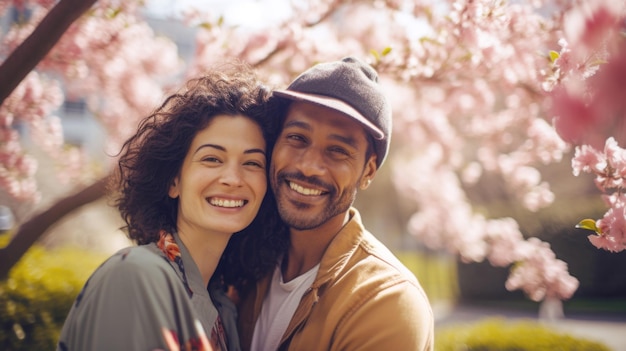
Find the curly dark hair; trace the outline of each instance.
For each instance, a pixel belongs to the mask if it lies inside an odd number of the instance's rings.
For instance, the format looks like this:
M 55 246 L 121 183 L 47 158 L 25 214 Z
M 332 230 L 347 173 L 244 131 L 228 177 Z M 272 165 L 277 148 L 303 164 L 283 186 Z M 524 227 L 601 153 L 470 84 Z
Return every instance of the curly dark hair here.
M 124 143 L 121 150 L 116 176 L 112 184 L 117 193 L 114 202 L 126 224 L 124 228 L 129 238 L 140 245 L 158 241 L 160 230 L 176 232 L 178 200 L 168 197 L 169 187 L 181 169 L 183 161 L 197 132 L 205 128 L 215 115 L 245 115 L 260 125 L 267 144 L 266 154 L 270 157 L 279 126 L 274 112 L 277 105 L 271 95 L 271 90 L 262 85 L 250 67 L 242 63 L 234 63 L 188 81 L 183 89 L 167 97 L 163 104 L 140 122 L 137 132 Z M 274 267 L 277 258 L 286 250 L 288 239 L 287 231 L 280 220 L 272 194 L 269 187 L 257 216 L 247 228 L 233 236 L 222 258 L 218 271 L 222 280 L 232 284 L 258 278 Z

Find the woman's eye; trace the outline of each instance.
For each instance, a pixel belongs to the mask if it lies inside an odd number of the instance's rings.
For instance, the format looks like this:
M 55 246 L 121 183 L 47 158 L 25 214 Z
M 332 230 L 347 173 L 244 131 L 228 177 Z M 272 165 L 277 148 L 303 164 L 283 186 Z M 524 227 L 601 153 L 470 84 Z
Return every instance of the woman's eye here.
M 216 162 L 220 162 L 221 161 L 217 158 L 212 156 L 205 156 L 207 157 L 203 157 L 202 160 L 204 162 L 212 162 L 212 163 Z
M 259 161 L 249 161 L 244 164 L 244 165 L 248 165 L 256 167 L 263 169 L 265 169 L 265 164 Z

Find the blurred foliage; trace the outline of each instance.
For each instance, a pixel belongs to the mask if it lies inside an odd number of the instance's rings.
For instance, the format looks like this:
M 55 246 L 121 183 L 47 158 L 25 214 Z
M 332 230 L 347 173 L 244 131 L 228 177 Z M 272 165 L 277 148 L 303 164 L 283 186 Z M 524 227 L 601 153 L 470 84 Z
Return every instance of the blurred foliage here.
M 518 223 L 521 231 L 526 237 L 538 237 L 544 240 L 549 240 L 554 233 L 568 228 L 573 235 L 582 233 L 585 231 L 575 229 L 576 224 L 584 218 L 600 218 L 607 209 L 599 190 L 595 185 L 593 175 L 583 174 L 576 176 L 572 175 L 571 160 L 574 155 L 572 151 L 565 156 L 561 162 L 542 166 L 538 166 L 544 180 L 548 182 L 555 196 L 554 202 L 549 206 L 534 212 L 525 208 L 519 200 L 512 195 L 513 189 L 507 189 L 500 177 L 487 174 L 476 184 L 465 187 L 471 201 L 478 211 L 489 218 L 513 217 Z
M 490 318 L 471 324 L 442 327 L 437 330 L 435 345 L 435 351 L 548 351 L 611 351 L 608 347 L 601 343 L 580 338 L 554 331 L 535 322 L 527 321 L 508 322 L 498 318 Z
M 571 300 L 573 302 L 577 300 L 598 300 L 602 303 L 611 300 L 622 300 L 626 293 L 626 281 L 623 277 L 626 269 L 626 252 L 614 253 L 598 249 L 591 245 L 587 237 L 587 230 L 571 228 L 555 228 L 546 239 L 558 258 L 566 262 L 570 273 L 579 280 L 580 285 Z M 493 267 L 487 261 L 478 263 L 463 263 L 459 262 L 457 267 L 460 296 L 462 300 L 471 301 L 493 299 L 502 300 L 521 299 L 525 298 L 521 291 L 506 291 L 504 283 L 508 277 L 508 268 Z M 577 304 L 566 305 L 566 311 L 577 311 Z M 621 306 L 612 313 L 624 313 L 626 307 Z
M 0 282 L 0 323 L 3 327 L 0 331 L 0 349 L 9 351 L 24 350 L 54 350 L 60 331 L 71 305 L 82 287 L 93 271 L 106 259 L 107 255 L 68 247 L 47 250 L 39 245 L 34 245 L 11 271 L 7 280 Z M 449 256 L 416 250 L 395 252 L 401 261 L 416 275 L 431 301 L 455 299 L 458 293 L 455 259 Z M 10 238 L 10 233 L 0 236 L 0 247 L 5 246 Z
M 8 351 L 27 350 L 51 350 L 55 348 L 62 325 L 76 296 L 92 272 L 106 259 L 106 255 L 86 251 L 76 248 L 59 248 L 49 251 L 37 245 L 32 247 L 19 263 L 14 267 L 6 281 L 0 282 L 0 349 Z M 517 350 L 609 351 L 604 345 L 553 332 L 533 322 L 509 323 L 496 319 L 489 319 L 470 325 L 444 326 L 437 329 L 435 351 L 464 350 L 468 351 Z M 455 300 L 458 295 L 456 261 L 451 256 L 418 251 L 396 251 L 401 261 L 416 275 L 431 301 Z M 0 235 L 0 246 L 5 245 L 8 235 Z
M 62 248 L 50 250 L 34 245 L 11 271 L 7 280 L 0 282 L 0 349 L 8 351 L 27 350 L 55 350 L 61 328 L 75 298 L 90 275 L 107 257 L 101 254 L 89 253 L 77 248 Z M 0 237 L 0 247 L 6 244 L 8 234 Z
M 406 265 L 414 274 L 418 279 L 422 287 L 425 291 L 431 303 L 437 301 L 455 301 L 459 293 L 457 278 L 456 263 L 455 258 L 450 256 L 428 252 L 408 251 L 396 251 L 395 253 L 402 263 Z

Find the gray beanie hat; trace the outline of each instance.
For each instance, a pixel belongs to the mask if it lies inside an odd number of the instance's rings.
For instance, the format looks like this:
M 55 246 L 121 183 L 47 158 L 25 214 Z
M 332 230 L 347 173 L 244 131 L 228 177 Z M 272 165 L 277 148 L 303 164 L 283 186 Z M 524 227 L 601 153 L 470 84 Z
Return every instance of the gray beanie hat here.
M 339 61 L 317 64 L 300 75 L 284 90 L 274 90 L 274 95 L 292 100 L 310 102 L 339 111 L 361 123 L 372 136 L 374 140 L 374 149 L 377 156 L 377 165 L 379 169 L 388 153 L 392 123 L 391 107 L 378 82 L 378 74 L 372 67 L 353 57 L 347 57 Z

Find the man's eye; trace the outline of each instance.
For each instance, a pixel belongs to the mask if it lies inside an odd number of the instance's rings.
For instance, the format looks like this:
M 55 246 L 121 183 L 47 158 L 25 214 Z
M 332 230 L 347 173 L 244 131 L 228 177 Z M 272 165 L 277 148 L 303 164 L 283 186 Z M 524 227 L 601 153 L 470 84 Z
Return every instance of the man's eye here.
M 293 141 L 301 142 L 305 142 L 306 140 L 303 136 L 296 134 L 288 134 L 286 137 L 286 139 Z
M 331 153 L 338 155 L 346 156 L 350 156 L 350 153 L 345 149 L 338 147 L 334 147 L 329 149 Z

